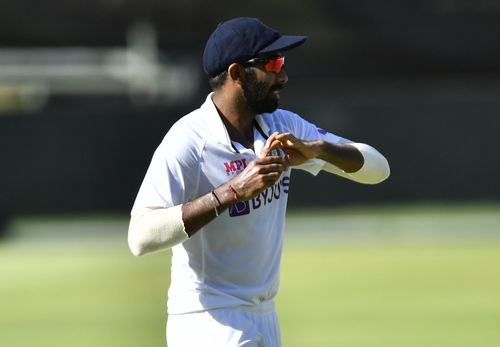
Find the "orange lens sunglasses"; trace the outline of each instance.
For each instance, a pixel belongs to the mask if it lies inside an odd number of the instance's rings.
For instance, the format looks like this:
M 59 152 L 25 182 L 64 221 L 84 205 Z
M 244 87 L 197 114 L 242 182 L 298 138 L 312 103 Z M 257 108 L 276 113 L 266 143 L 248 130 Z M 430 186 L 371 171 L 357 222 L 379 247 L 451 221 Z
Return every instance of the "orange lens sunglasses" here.
M 264 64 L 265 70 L 269 72 L 280 73 L 282 70 L 284 65 L 285 57 L 283 56 L 276 56 L 278 57 L 266 58 L 255 58 L 248 61 L 245 63 L 252 63 L 263 62 Z

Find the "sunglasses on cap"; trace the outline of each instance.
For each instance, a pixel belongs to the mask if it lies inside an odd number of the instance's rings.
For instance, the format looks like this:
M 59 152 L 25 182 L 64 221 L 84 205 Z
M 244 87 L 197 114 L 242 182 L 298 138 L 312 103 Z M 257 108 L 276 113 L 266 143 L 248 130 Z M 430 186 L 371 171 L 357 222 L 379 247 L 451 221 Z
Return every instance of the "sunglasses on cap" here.
M 245 64 L 263 63 L 264 65 L 265 70 L 269 72 L 280 73 L 282 70 L 284 65 L 285 57 L 283 56 L 274 56 L 276 57 L 264 58 L 254 58 L 245 62 Z

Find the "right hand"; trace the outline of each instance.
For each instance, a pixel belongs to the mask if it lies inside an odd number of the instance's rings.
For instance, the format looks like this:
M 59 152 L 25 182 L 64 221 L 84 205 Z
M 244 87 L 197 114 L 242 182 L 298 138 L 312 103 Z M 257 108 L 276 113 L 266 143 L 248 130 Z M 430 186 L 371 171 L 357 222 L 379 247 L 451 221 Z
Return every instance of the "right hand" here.
M 239 174 L 230 181 L 228 182 L 236 192 L 237 196 L 237 201 L 247 201 L 259 195 L 262 191 L 275 184 L 280 177 L 282 172 L 287 170 L 288 166 L 284 160 L 278 156 L 266 156 L 268 157 L 259 158 L 253 161 Z
M 278 134 L 274 133 L 268 140 L 259 158 L 253 161 L 239 174 L 227 183 L 236 191 L 237 197 L 237 201 L 247 201 L 259 195 L 262 191 L 275 184 L 283 172 L 287 170 L 289 165 L 288 161 L 278 156 L 267 156 L 274 149 L 280 147 L 281 143 L 273 138 Z

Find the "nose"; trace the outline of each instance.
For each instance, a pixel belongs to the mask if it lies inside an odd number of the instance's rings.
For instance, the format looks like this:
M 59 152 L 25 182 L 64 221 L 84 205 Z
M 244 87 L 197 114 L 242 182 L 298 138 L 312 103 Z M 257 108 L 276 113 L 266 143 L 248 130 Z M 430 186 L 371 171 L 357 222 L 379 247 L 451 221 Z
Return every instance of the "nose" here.
M 288 81 L 288 76 L 284 68 L 275 76 L 280 84 L 286 84 Z

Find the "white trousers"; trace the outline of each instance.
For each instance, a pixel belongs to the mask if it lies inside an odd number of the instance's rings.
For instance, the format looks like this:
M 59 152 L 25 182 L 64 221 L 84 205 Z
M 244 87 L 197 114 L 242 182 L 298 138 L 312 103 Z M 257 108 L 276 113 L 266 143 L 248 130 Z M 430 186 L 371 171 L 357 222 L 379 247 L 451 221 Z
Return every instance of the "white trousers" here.
M 247 347 L 281 347 L 281 339 L 278 319 L 274 309 L 251 309 L 241 307 L 225 308 L 193 313 L 169 315 L 167 323 L 167 347 L 238 347 L 242 346 Z

